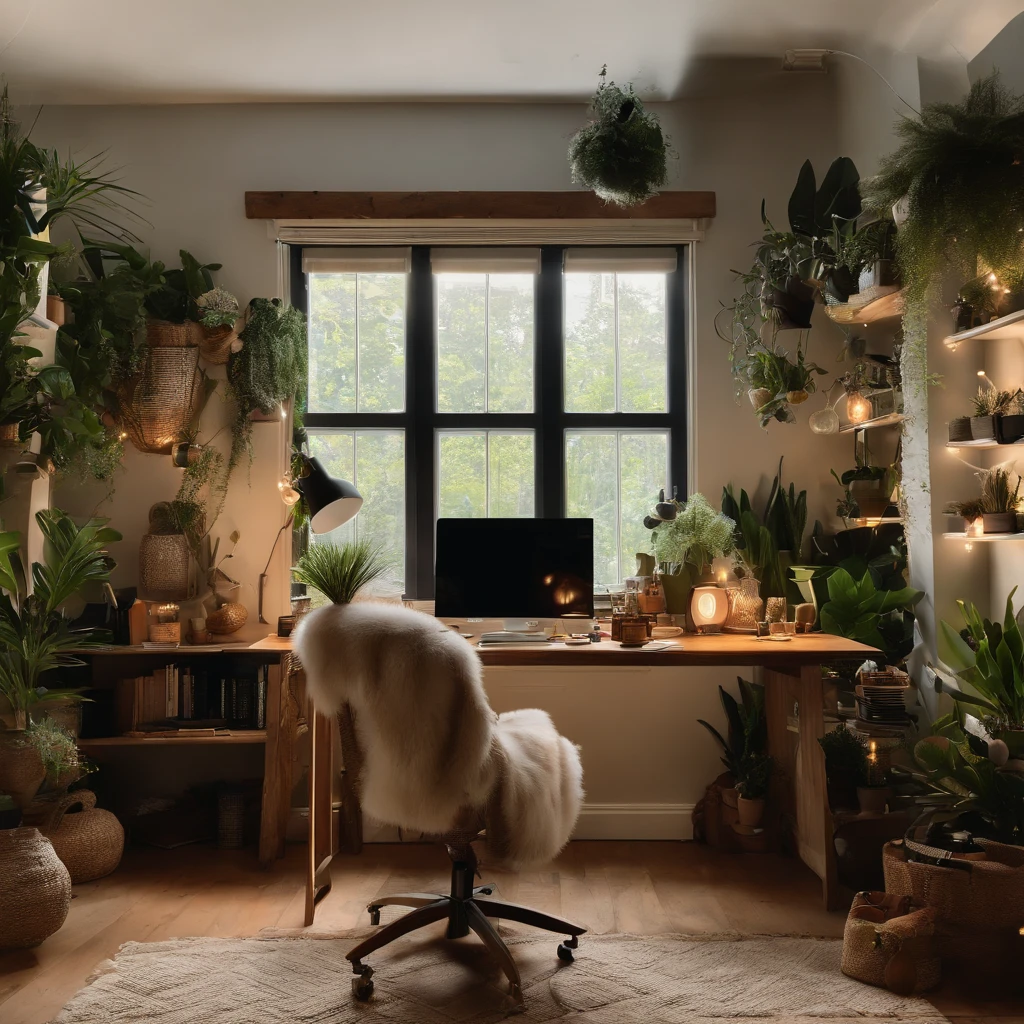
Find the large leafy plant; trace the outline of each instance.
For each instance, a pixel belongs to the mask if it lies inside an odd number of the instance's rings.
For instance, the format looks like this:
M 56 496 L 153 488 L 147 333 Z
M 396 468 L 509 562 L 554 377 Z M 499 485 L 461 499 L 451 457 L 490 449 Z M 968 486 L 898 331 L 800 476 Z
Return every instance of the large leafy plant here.
M 62 510 L 48 509 L 36 513 L 36 519 L 45 541 L 43 562 L 34 562 L 31 567 L 32 593 L 28 593 L 27 581 L 18 552 L 21 536 L 15 532 L 0 532 L 0 692 L 11 705 L 18 727 L 25 727 L 35 704 L 75 696 L 75 691 L 42 687 L 41 675 L 54 669 L 83 664 L 73 653 L 76 649 L 100 645 L 104 636 L 97 631 L 73 628 L 63 609 L 66 601 L 89 585 L 108 583 L 114 563 L 106 551 L 107 544 L 121 539 L 121 534 L 106 526 L 106 519 L 92 518 L 81 528 Z
M 726 736 L 704 719 L 697 720 L 715 738 L 722 750 L 722 763 L 733 776 L 738 788 L 748 779 L 750 784 L 742 795 L 752 798 L 762 795 L 771 771 L 771 758 L 766 754 L 767 740 L 767 726 L 765 710 L 765 691 L 763 685 L 746 681 L 741 677 L 737 677 L 740 701 L 719 685 L 719 693 L 727 721 Z M 764 786 L 759 793 L 755 791 L 763 780 Z
M 824 632 L 848 638 L 882 650 L 889 663 L 897 664 L 904 659 L 913 647 L 912 615 L 911 610 L 923 596 L 923 592 L 907 586 L 896 590 L 881 590 L 877 588 L 870 572 L 865 572 L 858 581 L 843 568 L 837 568 L 829 575 L 827 583 L 829 600 L 820 609 L 820 622 Z

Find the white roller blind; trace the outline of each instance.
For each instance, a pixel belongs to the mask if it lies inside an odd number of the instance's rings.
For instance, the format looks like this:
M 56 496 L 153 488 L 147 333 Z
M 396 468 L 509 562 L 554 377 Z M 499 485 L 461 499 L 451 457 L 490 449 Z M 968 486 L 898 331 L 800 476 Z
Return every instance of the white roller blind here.
M 303 252 L 302 267 L 303 273 L 409 273 L 411 268 L 411 249 L 407 247 L 366 246 L 361 247 L 347 247 L 310 249 Z
M 538 274 L 540 270 L 540 248 L 503 247 L 487 248 L 459 247 L 455 248 L 435 248 L 431 250 L 431 265 L 434 273 L 492 273 Z
M 609 273 L 613 272 L 628 273 L 650 272 L 655 273 L 673 273 L 677 267 L 677 254 L 674 248 L 652 248 L 617 247 L 613 248 L 568 248 L 564 255 L 564 272 Z

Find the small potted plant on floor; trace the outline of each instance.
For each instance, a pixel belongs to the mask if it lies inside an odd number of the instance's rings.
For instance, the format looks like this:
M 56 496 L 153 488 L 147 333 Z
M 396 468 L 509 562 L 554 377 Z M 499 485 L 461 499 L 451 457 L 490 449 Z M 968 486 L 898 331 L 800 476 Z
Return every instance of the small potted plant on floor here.
M 767 728 L 764 704 L 764 686 L 736 677 L 740 693 L 740 701 L 719 685 L 719 694 L 728 724 L 726 738 L 710 723 L 702 719 L 697 720 L 714 737 L 722 751 L 722 762 L 737 788 L 740 780 L 747 774 L 745 766 L 757 757 L 764 757 L 767 744 Z M 728 806 L 737 807 L 739 793 L 734 789 L 723 791 L 723 800 Z M 752 778 L 752 793 L 755 788 L 756 779 Z
M 774 761 L 771 756 L 762 751 L 752 753 L 740 760 L 739 775 L 736 782 L 736 789 L 738 794 L 737 807 L 739 824 L 753 828 L 761 827 Z
M 867 785 L 868 753 L 862 738 L 841 723 L 818 740 L 824 753 L 829 806 L 833 809 L 858 807 L 857 787 Z

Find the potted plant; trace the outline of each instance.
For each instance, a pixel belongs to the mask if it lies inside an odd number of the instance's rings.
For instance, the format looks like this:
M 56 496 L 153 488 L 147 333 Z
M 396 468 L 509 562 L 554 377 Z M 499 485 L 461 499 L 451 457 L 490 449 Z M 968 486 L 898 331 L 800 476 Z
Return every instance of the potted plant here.
M 975 327 L 982 326 L 1000 317 L 1008 304 L 1002 287 L 998 286 L 995 273 L 987 273 L 971 279 L 960 288 L 955 302 L 950 310 L 954 323 L 954 333 L 970 330 Z
M 972 401 L 974 406 L 974 413 L 970 420 L 971 428 L 971 436 L 973 440 L 988 440 L 995 441 L 997 436 L 996 418 L 1009 413 L 1017 406 L 1019 391 L 1013 392 L 980 386 Z
M 837 503 L 837 513 L 842 519 L 881 518 L 892 501 L 892 495 L 897 482 L 896 468 L 862 464 L 858 464 L 854 469 L 847 470 L 840 476 L 832 469 L 832 475 L 844 490 L 844 495 Z
M 63 609 L 66 601 L 85 587 L 108 582 L 114 563 L 105 551 L 107 544 L 121 539 L 120 533 L 106 527 L 106 520 L 94 518 L 79 528 L 66 513 L 56 509 L 38 511 L 36 520 L 45 540 L 44 561 L 32 564 L 33 593 L 28 595 L 26 580 L 17 552 L 21 540 L 17 533 L 0 533 L 0 656 L 0 693 L 11 707 L 15 729 L 0 730 L 0 791 L 12 793 L 25 806 L 44 776 L 38 751 L 27 732 L 38 706 L 78 697 L 78 691 L 48 688 L 41 680 L 44 673 L 64 667 L 83 664 L 73 653 L 76 649 L 101 645 L 104 635 L 94 630 L 73 629 Z M 20 796 L 15 793 L 8 779 L 17 776 Z M 33 788 L 32 779 L 40 772 Z
M 656 193 L 665 182 L 667 148 L 658 117 L 646 110 L 630 84 L 622 89 L 607 79 L 607 66 L 600 71 L 600 83 L 591 103 L 592 121 L 577 132 L 570 141 L 569 158 L 573 181 L 593 190 L 600 198 L 624 207 L 642 203 Z
M 720 699 L 727 718 L 726 738 L 711 724 L 701 718 L 697 720 L 716 740 L 722 751 L 721 759 L 735 786 L 744 775 L 744 765 L 753 759 L 766 757 L 767 729 L 764 701 L 764 686 L 737 677 L 740 696 L 740 702 L 719 685 Z M 738 807 L 738 794 L 731 791 L 722 794 L 728 806 Z M 751 794 L 756 790 L 756 772 L 751 768 Z M 749 798 L 755 800 L 758 796 L 754 795 Z
M 235 325 L 240 316 L 238 300 L 233 295 L 221 288 L 213 288 L 199 295 L 195 302 L 200 336 L 199 342 L 201 353 L 208 363 L 221 364 L 228 362 Z
M 710 580 L 712 561 L 729 553 L 733 548 L 736 523 L 724 515 L 715 511 L 701 494 L 694 494 L 686 502 L 664 501 L 664 492 L 651 515 L 645 517 L 644 525 L 651 529 L 651 544 L 653 553 L 659 565 L 668 611 L 673 614 L 684 614 L 690 589 L 697 583 Z
M 333 604 L 350 604 L 362 588 L 388 575 L 393 567 L 383 555 L 381 549 L 367 540 L 340 545 L 329 542 L 321 542 L 310 546 L 301 556 L 292 571 L 293 580 L 314 588 Z
M 962 523 L 958 523 L 954 529 L 963 528 L 965 532 L 979 519 L 983 518 L 985 511 L 985 504 L 981 498 L 974 498 L 961 501 L 954 501 L 947 504 L 944 509 L 944 514 L 962 519 Z
M 767 794 L 774 765 L 774 758 L 763 752 L 754 752 L 741 759 L 736 785 L 738 795 L 737 806 L 739 824 L 753 828 L 760 828 L 763 819 Z
M 984 533 L 1018 533 L 1017 512 L 1021 479 L 1017 475 L 1011 491 L 1012 476 L 1009 471 L 995 467 L 987 473 L 984 479 L 982 493 Z
M 857 807 L 857 787 L 866 784 L 868 765 L 866 746 L 859 734 L 847 728 L 845 724 L 841 724 L 818 739 L 824 753 L 829 805 L 833 809 Z
M 858 292 L 863 293 L 870 289 L 889 288 L 899 285 L 899 274 L 895 259 L 896 226 L 892 217 L 873 217 L 866 223 L 860 224 L 852 234 L 844 238 L 837 254 L 838 259 L 858 277 Z
M 955 686 L 936 673 L 936 685 L 977 718 L 989 736 L 1006 744 L 1009 757 L 1024 758 L 1024 689 L 1019 681 L 1024 677 L 1024 639 L 1013 608 L 1014 588 L 1007 597 L 1003 623 L 984 620 L 974 605 L 957 601 L 966 626 L 961 634 L 943 620 L 939 626 L 947 647 L 946 661 L 969 690 Z

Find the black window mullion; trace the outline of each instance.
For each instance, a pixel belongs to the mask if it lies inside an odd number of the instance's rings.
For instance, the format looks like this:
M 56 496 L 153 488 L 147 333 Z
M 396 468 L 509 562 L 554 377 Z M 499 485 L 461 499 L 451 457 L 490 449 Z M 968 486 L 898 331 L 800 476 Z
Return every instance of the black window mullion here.
M 688 317 L 690 258 L 690 245 L 677 246 L 677 268 L 667 279 L 666 310 L 668 385 L 670 484 L 678 489 L 679 498 L 687 498 L 687 454 L 688 442 L 687 419 L 687 351 L 690 340 L 687 335 Z
M 564 403 L 563 311 L 563 246 L 544 246 L 541 251 L 541 269 L 538 279 L 535 317 L 536 329 L 535 393 L 540 417 L 535 443 L 537 516 L 544 518 L 560 518 L 565 516 Z
M 406 435 L 406 594 L 421 600 L 432 600 L 434 583 L 434 536 L 435 472 L 434 418 L 436 406 L 436 362 L 434 338 L 435 300 L 429 246 L 413 246 L 407 307 L 406 385 L 409 425 Z

